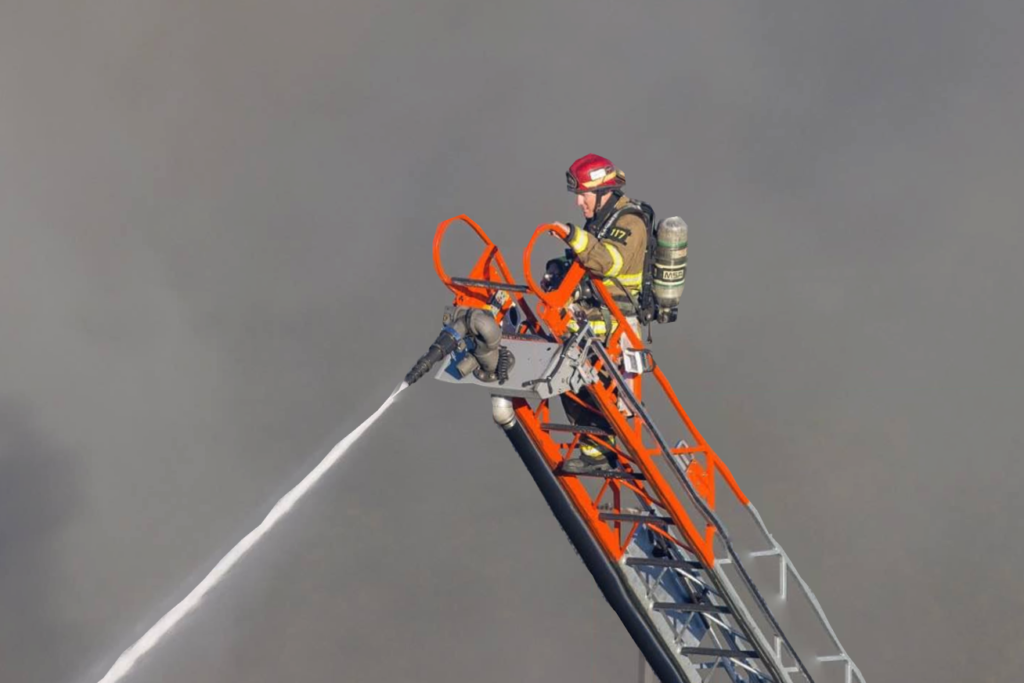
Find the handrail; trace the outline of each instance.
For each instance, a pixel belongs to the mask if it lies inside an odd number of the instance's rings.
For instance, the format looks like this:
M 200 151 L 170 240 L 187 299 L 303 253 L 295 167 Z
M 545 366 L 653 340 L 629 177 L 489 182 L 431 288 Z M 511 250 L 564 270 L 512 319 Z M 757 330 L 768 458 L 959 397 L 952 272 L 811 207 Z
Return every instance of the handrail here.
M 445 233 L 450 225 L 456 221 L 461 221 L 469 225 L 480 238 L 488 248 L 496 248 L 494 243 L 478 224 L 464 214 L 462 214 L 446 220 L 439 224 L 434 238 L 433 247 L 433 258 L 435 270 L 442 281 L 449 289 L 452 289 L 452 283 L 450 278 L 444 269 L 440 252 Z
M 536 296 L 546 310 L 550 310 L 554 316 L 546 316 L 542 310 L 538 309 L 553 333 L 557 335 L 564 334 L 567 330 L 571 316 L 566 307 L 583 278 L 588 276 L 587 271 L 576 259 L 563 277 L 557 289 L 551 292 L 546 292 L 539 287 L 532 274 L 531 263 L 533 249 L 537 239 L 543 234 L 549 233 L 563 240 L 568 236 L 566 229 L 556 222 L 537 226 L 524 252 L 524 259 L 523 263 L 524 279 L 532 294 Z
M 538 226 L 531 237 L 524 251 L 524 260 L 523 265 L 524 279 L 533 294 L 549 308 L 557 309 L 565 305 L 566 297 L 559 301 L 552 297 L 538 286 L 532 275 L 531 264 L 532 252 L 536 241 L 542 234 L 549 233 L 563 240 L 568 236 L 568 232 L 558 224 L 551 223 Z
M 499 290 L 501 284 L 516 285 L 514 280 L 498 248 L 480 226 L 466 215 L 462 214 L 445 220 L 438 225 L 433 242 L 433 258 L 435 270 L 444 285 L 455 294 L 458 304 L 483 308 L 487 307 L 491 298 L 490 290 Z M 473 270 L 467 278 L 451 278 L 444 269 L 441 254 L 441 247 L 448 227 L 457 220 L 466 224 L 474 231 L 484 244 L 484 249 Z M 503 282 L 491 278 L 494 262 Z M 459 280 L 478 280 L 480 284 L 470 284 Z M 487 282 L 494 282 L 494 286 L 490 286 Z

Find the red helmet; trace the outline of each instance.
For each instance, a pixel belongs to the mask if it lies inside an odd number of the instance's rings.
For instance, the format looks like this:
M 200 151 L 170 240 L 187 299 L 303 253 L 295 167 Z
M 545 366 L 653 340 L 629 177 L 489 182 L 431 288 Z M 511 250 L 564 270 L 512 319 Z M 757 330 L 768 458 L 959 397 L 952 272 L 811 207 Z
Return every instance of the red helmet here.
M 617 189 L 625 186 L 625 180 L 624 173 L 613 165 L 611 161 L 606 158 L 593 154 L 588 154 L 573 162 L 566 174 L 568 191 L 579 194 L 587 192 L 599 192 Z

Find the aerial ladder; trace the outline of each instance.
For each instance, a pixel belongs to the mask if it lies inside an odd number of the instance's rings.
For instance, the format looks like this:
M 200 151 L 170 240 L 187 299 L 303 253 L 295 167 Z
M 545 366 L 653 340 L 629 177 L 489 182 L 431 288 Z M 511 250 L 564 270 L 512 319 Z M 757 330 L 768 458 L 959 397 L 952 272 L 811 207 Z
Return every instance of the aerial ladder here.
M 662 683 L 790 683 L 840 681 L 865 683 L 862 674 L 839 641 L 820 604 L 729 469 L 694 426 L 657 362 L 601 281 L 594 277 L 590 284 L 613 316 L 612 331 L 602 342 L 585 320 L 575 320 L 568 304 L 588 272 L 575 262 L 555 289 L 539 287 L 530 271 L 534 245 L 543 235 L 566 236 L 560 224 L 539 225 L 523 253 L 524 283 L 516 283 L 499 249 L 475 221 L 462 214 L 439 223 L 433 245 L 434 269 L 455 298 L 443 314 L 441 334 L 406 377 L 411 384 L 435 368 L 435 380 L 482 388 L 490 392 L 493 417 L 520 456 L 553 513 L 641 653 L 641 680 L 647 664 Z M 467 277 L 449 277 L 441 258 L 442 244 L 450 225 L 464 222 L 483 242 L 482 252 Z M 583 438 L 612 450 L 618 465 L 610 470 L 578 474 L 563 473 L 561 465 L 579 450 Z M 601 413 L 612 431 L 558 421 L 558 402 L 564 397 Z M 758 549 L 742 551 L 719 514 L 726 502 L 745 512 Z M 805 632 L 809 622 L 818 632 L 797 642 L 784 631 L 785 617 L 797 618 L 797 609 L 789 609 L 797 597 L 810 618 L 796 624 Z M 652 419 L 658 405 L 672 426 L 664 431 Z M 777 573 L 769 566 L 770 581 L 753 565 L 777 562 Z M 771 595 L 761 585 L 772 584 Z

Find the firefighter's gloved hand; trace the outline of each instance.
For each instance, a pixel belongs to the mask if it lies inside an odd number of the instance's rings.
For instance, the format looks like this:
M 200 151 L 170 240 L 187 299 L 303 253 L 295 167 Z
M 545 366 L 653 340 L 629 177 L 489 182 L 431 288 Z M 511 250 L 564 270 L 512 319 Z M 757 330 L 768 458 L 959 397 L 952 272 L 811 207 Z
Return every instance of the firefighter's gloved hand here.
M 571 261 L 565 257 L 552 259 L 547 262 L 545 274 L 541 281 L 540 286 L 543 291 L 548 292 L 555 290 L 559 287 L 565 275 L 571 266 Z
M 554 224 L 559 226 L 564 230 L 566 234 L 564 238 L 568 242 L 569 237 L 573 234 L 574 230 L 579 230 L 571 223 L 554 222 Z

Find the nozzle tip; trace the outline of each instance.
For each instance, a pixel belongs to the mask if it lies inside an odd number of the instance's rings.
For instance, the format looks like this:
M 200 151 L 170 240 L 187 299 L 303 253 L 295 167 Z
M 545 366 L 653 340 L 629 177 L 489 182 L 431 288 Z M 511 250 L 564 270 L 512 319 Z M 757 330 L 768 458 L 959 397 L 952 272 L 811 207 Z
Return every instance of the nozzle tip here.
M 430 365 L 420 360 L 407 374 L 404 381 L 406 385 L 411 385 L 423 377 L 430 369 Z

